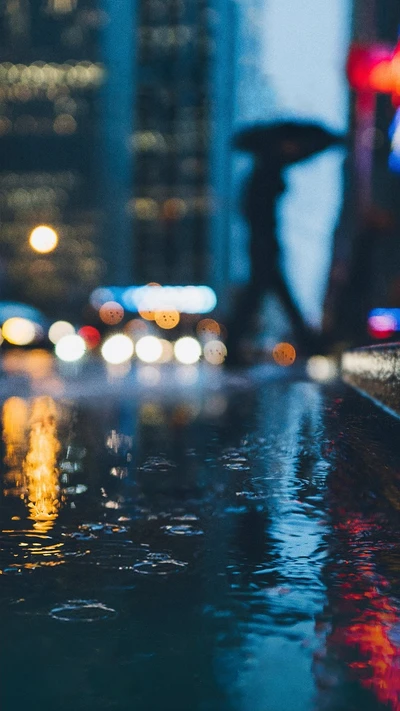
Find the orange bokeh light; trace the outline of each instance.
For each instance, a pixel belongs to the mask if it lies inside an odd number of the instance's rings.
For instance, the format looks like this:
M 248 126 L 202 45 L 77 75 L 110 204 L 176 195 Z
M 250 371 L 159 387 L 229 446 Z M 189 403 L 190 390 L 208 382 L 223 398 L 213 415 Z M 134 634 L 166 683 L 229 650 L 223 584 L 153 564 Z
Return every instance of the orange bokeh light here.
M 139 305 L 138 309 L 138 313 L 140 316 L 142 318 L 149 321 L 154 321 L 155 319 L 155 311 L 142 308 L 141 309 Z M 155 282 L 150 282 L 145 286 L 150 287 L 158 287 L 162 286 L 159 283 Z
M 155 312 L 154 319 L 155 323 L 161 328 L 166 329 L 171 329 L 177 326 L 180 320 L 180 315 L 178 311 L 172 308 L 170 309 Z
M 278 365 L 286 367 L 291 366 L 295 361 L 296 357 L 296 353 L 295 349 L 291 344 L 286 342 L 282 342 L 275 345 L 272 354 L 274 360 Z
M 217 338 L 221 333 L 221 329 L 219 324 L 214 319 L 206 318 L 199 321 L 196 327 L 196 331 L 199 337 L 209 337 L 213 339 Z

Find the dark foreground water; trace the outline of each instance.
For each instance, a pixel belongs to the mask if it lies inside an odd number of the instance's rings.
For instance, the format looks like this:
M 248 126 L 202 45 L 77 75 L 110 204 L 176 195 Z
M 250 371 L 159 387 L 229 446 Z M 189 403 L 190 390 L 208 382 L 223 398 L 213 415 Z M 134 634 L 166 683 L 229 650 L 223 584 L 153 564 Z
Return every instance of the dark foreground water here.
M 134 389 L 119 398 L 54 399 L 49 396 L 11 397 L 2 403 L 2 451 L 0 569 L 0 681 L 1 711 L 94 711 L 285 711 L 289 709 L 335 711 L 400 709 L 400 436 L 400 424 L 341 386 L 324 387 L 311 382 L 278 380 L 253 389 L 241 388 L 232 392 L 190 390 L 187 397 L 157 397 L 157 392 L 135 396 Z

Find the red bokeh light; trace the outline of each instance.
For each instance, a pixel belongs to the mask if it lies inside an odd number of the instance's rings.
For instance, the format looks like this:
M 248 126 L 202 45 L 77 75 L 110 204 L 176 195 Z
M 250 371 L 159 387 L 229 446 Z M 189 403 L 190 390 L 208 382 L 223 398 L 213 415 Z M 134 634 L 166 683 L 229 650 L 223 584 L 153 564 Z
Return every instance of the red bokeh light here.
M 85 342 L 88 349 L 92 349 L 96 348 L 99 344 L 101 340 L 101 336 L 99 331 L 95 327 L 89 326 L 83 326 L 78 330 L 78 334 Z
M 347 75 L 351 86 L 358 91 L 376 91 L 371 84 L 371 75 L 379 64 L 390 62 L 393 56 L 393 48 L 386 45 L 378 44 L 371 45 L 355 44 L 350 49 L 347 65 Z

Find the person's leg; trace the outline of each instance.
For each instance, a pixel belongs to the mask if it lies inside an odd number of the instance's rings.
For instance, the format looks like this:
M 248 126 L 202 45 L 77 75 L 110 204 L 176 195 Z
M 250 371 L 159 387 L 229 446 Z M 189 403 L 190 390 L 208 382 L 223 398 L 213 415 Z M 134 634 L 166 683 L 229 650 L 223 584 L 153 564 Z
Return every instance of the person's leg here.
M 300 348 L 302 348 L 307 352 L 314 352 L 318 345 L 318 335 L 314 333 L 310 327 L 306 324 L 302 315 L 293 298 L 281 273 L 277 269 L 273 275 L 272 287 L 279 298 L 291 322 L 296 339 Z
M 250 330 L 251 322 L 258 310 L 265 288 L 262 283 L 251 281 L 240 293 L 234 308 L 232 316 L 227 325 L 227 357 L 225 361 L 227 365 L 238 365 L 244 362 L 240 346 L 242 340 Z

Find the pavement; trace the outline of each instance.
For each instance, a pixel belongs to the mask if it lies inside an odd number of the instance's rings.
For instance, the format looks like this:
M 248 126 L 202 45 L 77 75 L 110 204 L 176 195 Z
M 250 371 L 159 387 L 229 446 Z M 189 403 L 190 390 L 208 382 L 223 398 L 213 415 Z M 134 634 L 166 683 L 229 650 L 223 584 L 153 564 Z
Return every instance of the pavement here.
M 400 508 L 400 423 L 337 379 L 324 384 L 312 379 L 301 362 L 289 367 L 266 365 L 232 372 L 209 366 L 139 366 L 109 369 L 97 361 L 68 366 L 44 357 L 4 359 L 1 383 L 3 456 L 0 493 L 0 623 L 2 630 L 2 709 L 37 709 L 117 711 L 284 711 L 294 705 L 303 711 L 397 708 L 400 613 L 398 512 Z

